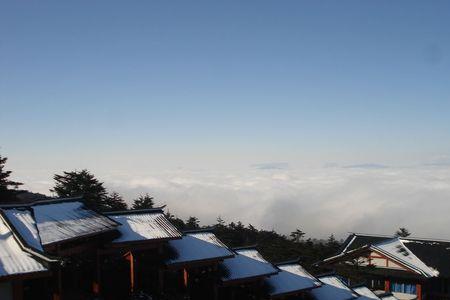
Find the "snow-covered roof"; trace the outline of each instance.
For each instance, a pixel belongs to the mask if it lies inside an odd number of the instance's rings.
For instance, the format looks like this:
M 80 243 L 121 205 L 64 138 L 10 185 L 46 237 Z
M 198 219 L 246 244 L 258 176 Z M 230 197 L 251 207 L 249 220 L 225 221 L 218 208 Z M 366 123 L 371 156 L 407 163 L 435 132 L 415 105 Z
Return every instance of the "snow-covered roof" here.
M 319 279 L 323 284 L 321 287 L 314 289 L 309 292 L 312 297 L 316 300 L 345 300 L 354 299 L 358 296 L 348 287 L 335 275 L 328 275 L 326 276 L 319 277 Z
M 268 288 L 268 292 L 271 297 L 282 296 L 282 295 L 291 294 L 299 292 L 317 287 L 321 285 L 321 283 L 304 269 L 302 266 L 297 263 L 290 263 L 288 264 L 278 265 L 279 273 L 269 277 L 265 281 L 265 283 Z
M 372 246 L 371 248 L 380 252 L 396 260 L 417 272 L 427 277 L 436 277 L 440 274 L 438 271 L 428 266 L 421 260 L 411 251 L 407 247 L 402 239 L 398 238 L 392 239 L 380 242 Z
M 144 210 L 130 211 L 106 214 L 112 219 L 121 224 L 117 229 L 118 229 L 121 235 L 112 242 L 115 243 L 142 242 L 150 240 L 159 240 L 180 238 L 181 234 L 174 225 L 170 223 L 163 213 L 161 209 L 152 209 L 148 210 Z
M 51 244 L 100 233 L 115 229 L 118 224 L 109 218 L 87 208 L 83 203 L 78 200 L 60 201 L 55 200 L 46 202 L 37 203 L 31 206 L 33 211 L 42 245 L 47 245 Z
M 34 258 L 28 253 L 22 250 L 12 231 L 7 225 L 0 215 L 0 278 L 5 277 L 23 274 L 46 272 L 48 269 Z
M 193 233 L 188 233 L 182 237 L 182 239 L 168 241 L 169 254 L 171 253 L 170 257 L 166 260 L 166 264 L 171 265 L 196 262 L 208 260 L 222 260 L 226 258 L 231 257 L 234 255 L 212 232 L 197 232 Z
M 365 298 L 363 299 L 374 299 L 379 300 L 380 298 L 371 290 L 366 286 L 357 286 L 359 287 L 354 287 L 353 290 L 359 295 L 363 297 Z
M 249 249 L 241 249 L 235 251 L 235 256 L 231 258 L 225 259 L 221 264 L 221 268 L 225 274 L 221 277 L 223 282 L 229 282 L 231 281 L 248 279 L 256 277 L 262 277 L 275 274 L 279 271 L 275 267 L 265 260 L 259 252 L 256 249 L 253 248 Z
M 393 294 L 389 293 L 388 293 L 380 295 L 379 294 L 379 298 L 383 300 L 398 300 L 398 298 L 396 298 Z
M 24 241 L 29 246 L 39 251 L 43 251 L 40 239 L 35 220 L 33 218 L 31 210 L 26 208 L 13 208 L 9 209 L 4 209 L 5 216 L 14 227 L 17 231 Z
M 323 260 L 324 263 L 332 263 L 336 261 L 341 261 L 349 256 L 354 256 L 369 250 L 375 250 L 379 251 L 380 249 L 376 249 L 377 245 L 389 244 L 395 244 L 397 239 L 402 244 L 400 248 L 405 248 L 401 252 L 396 254 L 396 250 L 391 248 L 395 252 L 390 254 L 387 252 L 383 254 L 403 265 L 418 274 L 425 277 L 434 277 L 438 276 L 445 277 L 450 277 L 450 240 L 416 238 L 410 237 L 399 237 L 364 234 L 360 234 L 354 233 L 349 236 L 343 244 L 338 254 Z M 408 258 L 404 259 L 403 253 L 412 253 L 418 260 Z

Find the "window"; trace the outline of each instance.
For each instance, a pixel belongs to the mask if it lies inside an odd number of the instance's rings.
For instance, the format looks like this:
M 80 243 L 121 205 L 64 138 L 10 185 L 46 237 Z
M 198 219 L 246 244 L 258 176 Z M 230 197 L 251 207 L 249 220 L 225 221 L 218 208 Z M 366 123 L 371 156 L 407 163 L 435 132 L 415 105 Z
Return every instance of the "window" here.
M 391 292 L 395 292 L 411 294 L 416 294 L 416 284 L 412 283 L 398 282 L 391 282 L 390 289 Z

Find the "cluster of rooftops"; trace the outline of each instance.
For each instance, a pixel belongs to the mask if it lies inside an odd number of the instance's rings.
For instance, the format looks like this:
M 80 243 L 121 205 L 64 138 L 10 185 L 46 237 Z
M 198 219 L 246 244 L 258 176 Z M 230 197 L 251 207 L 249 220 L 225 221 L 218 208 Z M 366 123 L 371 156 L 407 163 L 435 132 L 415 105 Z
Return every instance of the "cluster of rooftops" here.
M 315 277 L 308 272 L 296 261 L 274 264 L 267 261 L 255 247 L 229 248 L 216 237 L 212 230 L 200 230 L 181 233 L 165 216 L 162 208 L 105 213 L 100 213 L 87 208 L 80 198 L 43 201 L 24 205 L 5 205 L 0 208 L 0 281 L 18 277 L 48 276 L 52 269 L 60 267 L 63 259 L 52 250 L 64 243 L 92 237 L 104 233 L 114 233 L 113 237 L 106 242 L 111 247 L 118 247 L 165 241 L 165 254 L 164 265 L 168 268 L 175 267 L 189 263 L 204 263 L 210 261 L 219 262 L 220 282 L 224 286 L 256 279 L 262 279 L 270 297 L 273 298 L 307 292 L 313 299 L 321 300 L 376 299 L 396 299 L 391 294 L 377 295 L 364 286 L 349 288 L 337 275 L 331 274 Z M 384 245 L 379 247 L 387 251 L 396 245 Z M 420 266 L 424 271 L 432 273 L 433 270 Z M 342 253 L 349 252 L 350 243 Z M 416 260 L 409 263 L 418 265 Z

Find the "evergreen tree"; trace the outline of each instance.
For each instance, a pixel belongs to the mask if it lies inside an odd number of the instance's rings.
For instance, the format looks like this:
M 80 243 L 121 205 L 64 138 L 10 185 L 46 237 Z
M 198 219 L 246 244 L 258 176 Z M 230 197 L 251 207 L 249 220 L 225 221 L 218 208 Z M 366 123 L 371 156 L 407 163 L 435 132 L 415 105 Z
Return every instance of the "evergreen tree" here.
M 405 227 L 401 227 L 396 231 L 395 236 L 398 237 L 407 237 L 411 235 L 410 231 L 406 228 Z
M 7 161 L 7 157 L 2 157 L 0 154 L 0 202 L 6 201 L 10 201 L 15 199 L 16 189 L 23 183 L 13 181 L 9 179 L 10 175 L 11 175 L 12 171 L 8 171 L 4 169 Z
M 56 193 L 58 197 L 83 197 L 86 205 L 93 209 L 96 209 L 102 211 L 110 209 L 106 204 L 106 200 L 108 196 L 102 181 L 101 183 L 92 173 L 85 169 L 81 171 L 63 172 L 63 175 L 56 174 L 54 175 L 55 185 L 50 191 Z
M 187 220 L 185 224 L 187 229 L 196 229 L 200 228 L 199 223 L 199 222 L 198 218 L 191 216 L 187 219 Z
M 134 209 L 147 209 L 152 208 L 154 207 L 154 203 L 153 199 L 155 199 L 152 197 L 147 193 L 143 195 L 141 195 L 136 199 L 134 201 L 132 207 Z
M 108 195 L 105 199 L 104 204 L 105 208 L 103 209 L 106 211 L 115 211 L 126 210 L 128 207 L 126 203 L 123 199 L 121 195 L 116 192 L 112 192 L 112 193 Z
M 222 216 L 218 216 L 216 220 L 217 222 L 216 226 L 218 227 L 222 227 L 225 226 L 225 221 L 220 217 Z
M 300 242 L 303 238 L 305 234 L 304 232 L 297 228 L 294 232 L 291 232 L 290 236 L 292 241 L 297 243 L 301 243 Z
M 327 243 L 321 244 L 321 252 L 322 258 L 331 256 L 337 253 L 340 247 L 341 243 L 338 241 L 336 239 L 333 233 L 328 238 L 326 242 Z

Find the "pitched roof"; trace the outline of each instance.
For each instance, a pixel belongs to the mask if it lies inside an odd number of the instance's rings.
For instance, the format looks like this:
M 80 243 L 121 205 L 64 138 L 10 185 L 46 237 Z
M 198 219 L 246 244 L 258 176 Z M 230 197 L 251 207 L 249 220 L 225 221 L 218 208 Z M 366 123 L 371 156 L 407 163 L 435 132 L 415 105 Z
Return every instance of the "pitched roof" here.
M 24 204 L 21 203 L 2 205 L 1 208 L 4 215 L 9 224 L 14 228 L 22 242 L 26 244 L 26 247 L 31 248 L 41 253 L 43 252 L 43 246 L 98 234 L 108 231 L 114 230 L 119 224 L 108 217 L 87 208 L 80 198 L 66 198 L 64 199 L 54 199 Z
M 371 290 L 366 286 L 362 285 L 361 286 L 353 287 L 353 289 L 358 295 L 362 296 L 366 299 L 372 299 L 379 300 L 380 298 Z
M 140 210 L 108 213 L 107 215 L 112 219 L 121 225 L 117 228 L 121 235 L 112 242 L 114 243 L 120 243 L 141 242 L 159 240 L 164 240 L 180 238 L 182 234 L 169 221 L 165 216 L 161 208 L 156 209 Z
M 59 199 L 57 200 L 47 201 L 35 203 L 31 206 L 34 216 L 42 245 L 47 245 L 93 235 L 112 230 L 113 230 L 119 225 L 109 218 L 94 211 L 89 209 L 78 199 Z
M 220 265 L 223 272 L 224 273 L 221 279 L 224 282 L 228 282 L 240 280 L 247 280 L 253 278 L 262 277 L 278 273 L 278 270 L 271 264 L 265 260 L 262 256 L 256 249 L 252 248 L 241 249 L 235 250 L 235 256 L 231 258 L 225 259 Z
M 280 271 L 276 274 L 271 276 L 265 280 L 265 284 L 268 289 L 268 292 L 271 297 L 277 297 L 292 294 L 298 293 L 302 291 L 311 289 L 317 287 L 321 285 L 320 281 L 306 271 L 300 264 L 296 263 L 287 263 L 278 265 L 277 266 Z
M 170 257 L 166 260 L 166 265 L 173 265 L 190 263 L 213 260 L 218 261 L 234 256 L 233 252 L 225 245 L 211 232 L 192 232 L 184 235 L 181 239 L 168 241 L 169 254 L 171 253 Z
M 12 208 L 10 209 L 4 209 L 3 211 L 6 218 L 17 231 L 19 235 L 23 238 L 24 242 L 30 247 L 38 251 L 42 252 L 43 250 L 39 234 L 36 223 L 32 214 L 31 210 L 27 208 Z
M 326 275 L 317 278 L 324 284 L 321 287 L 314 289 L 309 292 L 312 297 L 316 300 L 344 300 L 355 299 L 359 296 L 342 282 L 337 276 L 333 275 Z
M 340 250 L 339 257 L 352 251 L 356 251 L 364 246 L 371 247 L 376 250 L 381 251 L 394 259 L 399 261 L 423 276 L 428 277 L 433 277 L 437 276 L 450 277 L 450 241 L 407 238 L 403 237 L 399 238 L 387 236 L 352 234 L 347 239 Z
M 394 258 L 399 261 L 411 268 L 421 273 L 427 277 L 435 277 L 439 275 L 439 272 L 435 270 L 428 266 L 408 249 L 407 244 L 406 246 L 407 241 L 399 238 L 395 238 L 387 240 L 378 243 L 372 246 L 372 248 L 377 250 L 382 253 Z
M 2 216 L 0 216 L 0 279 L 2 278 L 35 273 L 46 273 L 48 270 L 42 263 L 37 260 L 30 254 L 24 251 L 16 239 L 13 232 L 4 220 Z

